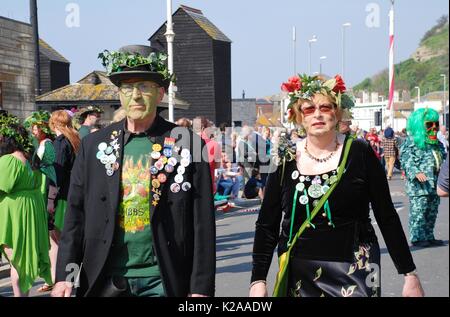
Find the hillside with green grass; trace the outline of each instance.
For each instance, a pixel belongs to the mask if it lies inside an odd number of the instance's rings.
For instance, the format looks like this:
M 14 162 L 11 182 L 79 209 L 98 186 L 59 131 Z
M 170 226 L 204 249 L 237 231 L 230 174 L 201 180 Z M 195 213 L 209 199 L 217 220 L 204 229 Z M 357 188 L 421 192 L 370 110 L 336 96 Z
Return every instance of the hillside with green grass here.
M 410 91 L 413 98 L 417 95 L 417 89 L 413 89 L 418 85 L 421 89 L 421 94 L 423 95 L 429 92 L 443 90 L 443 80 L 440 74 L 447 74 L 448 79 L 449 61 L 449 27 L 448 16 L 443 16 L 438 20 L 436 25 L 425 34 L 421 40 L 419 48 L 414 52 L 410 58 L 395 65 L 395 74 L 396 90 L 406 90 Z M 388 97 L 389 77 L 388 68 L 370 78 L 367 78 L 357 85 L 353 87 L 354 92 L 362 91 L 377 92 Z

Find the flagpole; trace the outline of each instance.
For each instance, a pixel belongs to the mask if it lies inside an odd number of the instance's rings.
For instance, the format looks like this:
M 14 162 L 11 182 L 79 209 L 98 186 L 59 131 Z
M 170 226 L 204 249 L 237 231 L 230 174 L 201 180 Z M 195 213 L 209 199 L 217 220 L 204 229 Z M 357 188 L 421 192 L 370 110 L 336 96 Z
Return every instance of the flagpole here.
M 388 108 L 390 111 L 390 120 L 391 126 L 395 131 L 394 124 L 394 99 L 395 83 L 394 49 L 394 0 L 391 0 L 391 8 L 389 14 L 390 20 L 389 35 L 390 39 L 389 60 L 389 99 Z
M 167 0 L 167 29 L 165 34 L 167 41 L 168 61 L 168 65 L 169 73 L 172 74 L 174 73 L 173 58 L 173 45 L 175 34 L 173 30 L 172 7 L 172 0 Z M 172 82 L 171 82 L 169 87 L 168 96 L 169 121 L 174 122 L 174 86 Z

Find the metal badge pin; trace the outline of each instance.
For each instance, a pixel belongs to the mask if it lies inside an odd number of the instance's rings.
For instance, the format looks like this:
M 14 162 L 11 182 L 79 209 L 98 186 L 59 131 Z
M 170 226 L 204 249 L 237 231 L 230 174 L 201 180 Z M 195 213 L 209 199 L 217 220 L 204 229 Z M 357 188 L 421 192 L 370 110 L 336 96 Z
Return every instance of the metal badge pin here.
M 180 184 L 182 183 L 184 179 L 183 175 L 179 174 L 178 173 L 175 177 L 175 182 L 179 184 Z
M 160 188 L 161 185 L 158 179 L 153 179 L 152 182 L 152 187 L 156 188 Z
M 181 163 L 180 161 L 181 166 L 185 167 L 189 166 L 190 162 L 191 161 L 187 158 L 185 158 L 181 159 Z
M 107 143 L 103 142 L 104 143 L 100 143 L 98 147 L 99 151 L 100 151 L 104 152 L 107 148 L 108 147 Z
M 162 184 L 164 184 L 167 180 L 167 176 L 164 174 L 159 174 L 157 178 L 158 178 L 158 181 Z
M 171 192 L 176 193 L 180 192 L 181 188 L 179 184 L 177 183 L 175 183 L 171 185 L 170 188 Z
M 152 159 L 157 160 L 161 157 L 161 153 L 156 151 L 152 152 L 151 155 Z
M 178 162 L 176 158 L 174 157 L 170 157 L 168 160 L 168 164 L 173 165 L 171 166 L 176 166 Z
M 162 150 L 162 146 L 159 144 L 155 144 L 152 146 L 152 150 L 155 152 L 160 152 Z
M 165 171 L 170 174 L 171 173 L 174 171 L 174 166 L 169 163 L 169 165 L 168 163 L 165 167 Z
M 296 169 L 292 174 L 292 179 L 295 180 L 299 177 L 300 174 L 299 173 Z
M 305 184 L 303 183 L 298 183 L 296 186 L 296 190 L 300 192 L 302 192 L 304 190 L 305 186 Z
M 109 177 L 113 176 L 114 172 L 112 169 L 107 169 L 106 173 Z
M 177 174 L 179 174 L 183 175 L 185 172 L 185 167 L 183 166 L 179 166 L 177 169 Z
M 181 152 L 181 157 L 184 158 L 189 158 L 190 156 L 190 151 L 187 149 L 183 149 Z
M 158 168 L 154 166 L 153 165 L 150 169 L 150 171 L 152 175 L 156 175 L 158 172 Z
M 308 204 L 309 200 L 309 199 L 306 195 L 302 195 L 299 200 L 299 202 L 303 205 L 304 205 Z
M 317 184 L 313 184 L 308 188 L 308 192 L 309 196 L 316 199 L 317 198 L 321 197 L 323 194 L 322 190 L 322 186 Z
M 188 191 L 192 188 L 192 185 L 188 182 L 184 182 L 186 183 L 183 183 L 182 187 L 183 191 L 187 192 Z

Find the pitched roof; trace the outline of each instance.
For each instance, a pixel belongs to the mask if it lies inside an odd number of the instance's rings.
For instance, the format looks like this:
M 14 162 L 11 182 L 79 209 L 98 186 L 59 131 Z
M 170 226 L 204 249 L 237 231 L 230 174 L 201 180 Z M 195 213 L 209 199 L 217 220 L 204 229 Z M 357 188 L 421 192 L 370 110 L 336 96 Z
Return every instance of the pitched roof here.
M 40 53 L 44 55 L 48 58 L 53 61 L 56 61 L 64 63 L 71 63 L 47 43 L 44 40 L 40 39 L 39 42 L 39 47 Z
M 233 42 L 217 27 L 207 18 L 203 14 L 201 10 L 200 10 L 183 5 L 179 6 L 181 7 L 172 15 L 174 16 L 181 10 L 190 16 L 197 24 L 201 28 L 213 39 L 219 41 L 229 42 Z M 166 25 L 167 21 L 150 37 L 149 41 L 156 34 Z
M 110 80 L 105 72 L 99 71 L 93 71 L 74 84 L 68 85 L 42 95 L 36 97 L 36 102 L 42 104 L 42 103 L 73 102 L 87 102 L 92 104 L 109 102 L 114 103 L 120 103 L 118 93 L 118 89 Z M 188 109 L 190 104 L 178 98 L 175 98 L 175 104 L 177 109 Z M 168 103 L 168 98 L 166 93 L 162 102 L 165 107 Z

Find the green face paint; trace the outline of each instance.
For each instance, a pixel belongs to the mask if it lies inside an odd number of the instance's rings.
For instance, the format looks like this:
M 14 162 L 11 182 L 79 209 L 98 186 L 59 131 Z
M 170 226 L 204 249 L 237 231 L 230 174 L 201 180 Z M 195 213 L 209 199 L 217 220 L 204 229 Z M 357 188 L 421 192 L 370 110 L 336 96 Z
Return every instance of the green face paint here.
M 156 112 L 159 95 L 159 91 L 160 87 L 155 83 L 150 81 L 138 81 L 140 82 L 126 83 L 122 83 L 119 89 L 119 93 L 122 106 L 126 111 L 127 117 L 134 120 L 141 120 Z
M 428 138 L 426 139 L 426 143 L 431 144 L 437 144 L 438 140 L 437 137 L 437 133 L 439 129 L 439 122 L 437 122 L 427 121 L 426 123 L 425 121 L 425 126 L 427 133 Z

